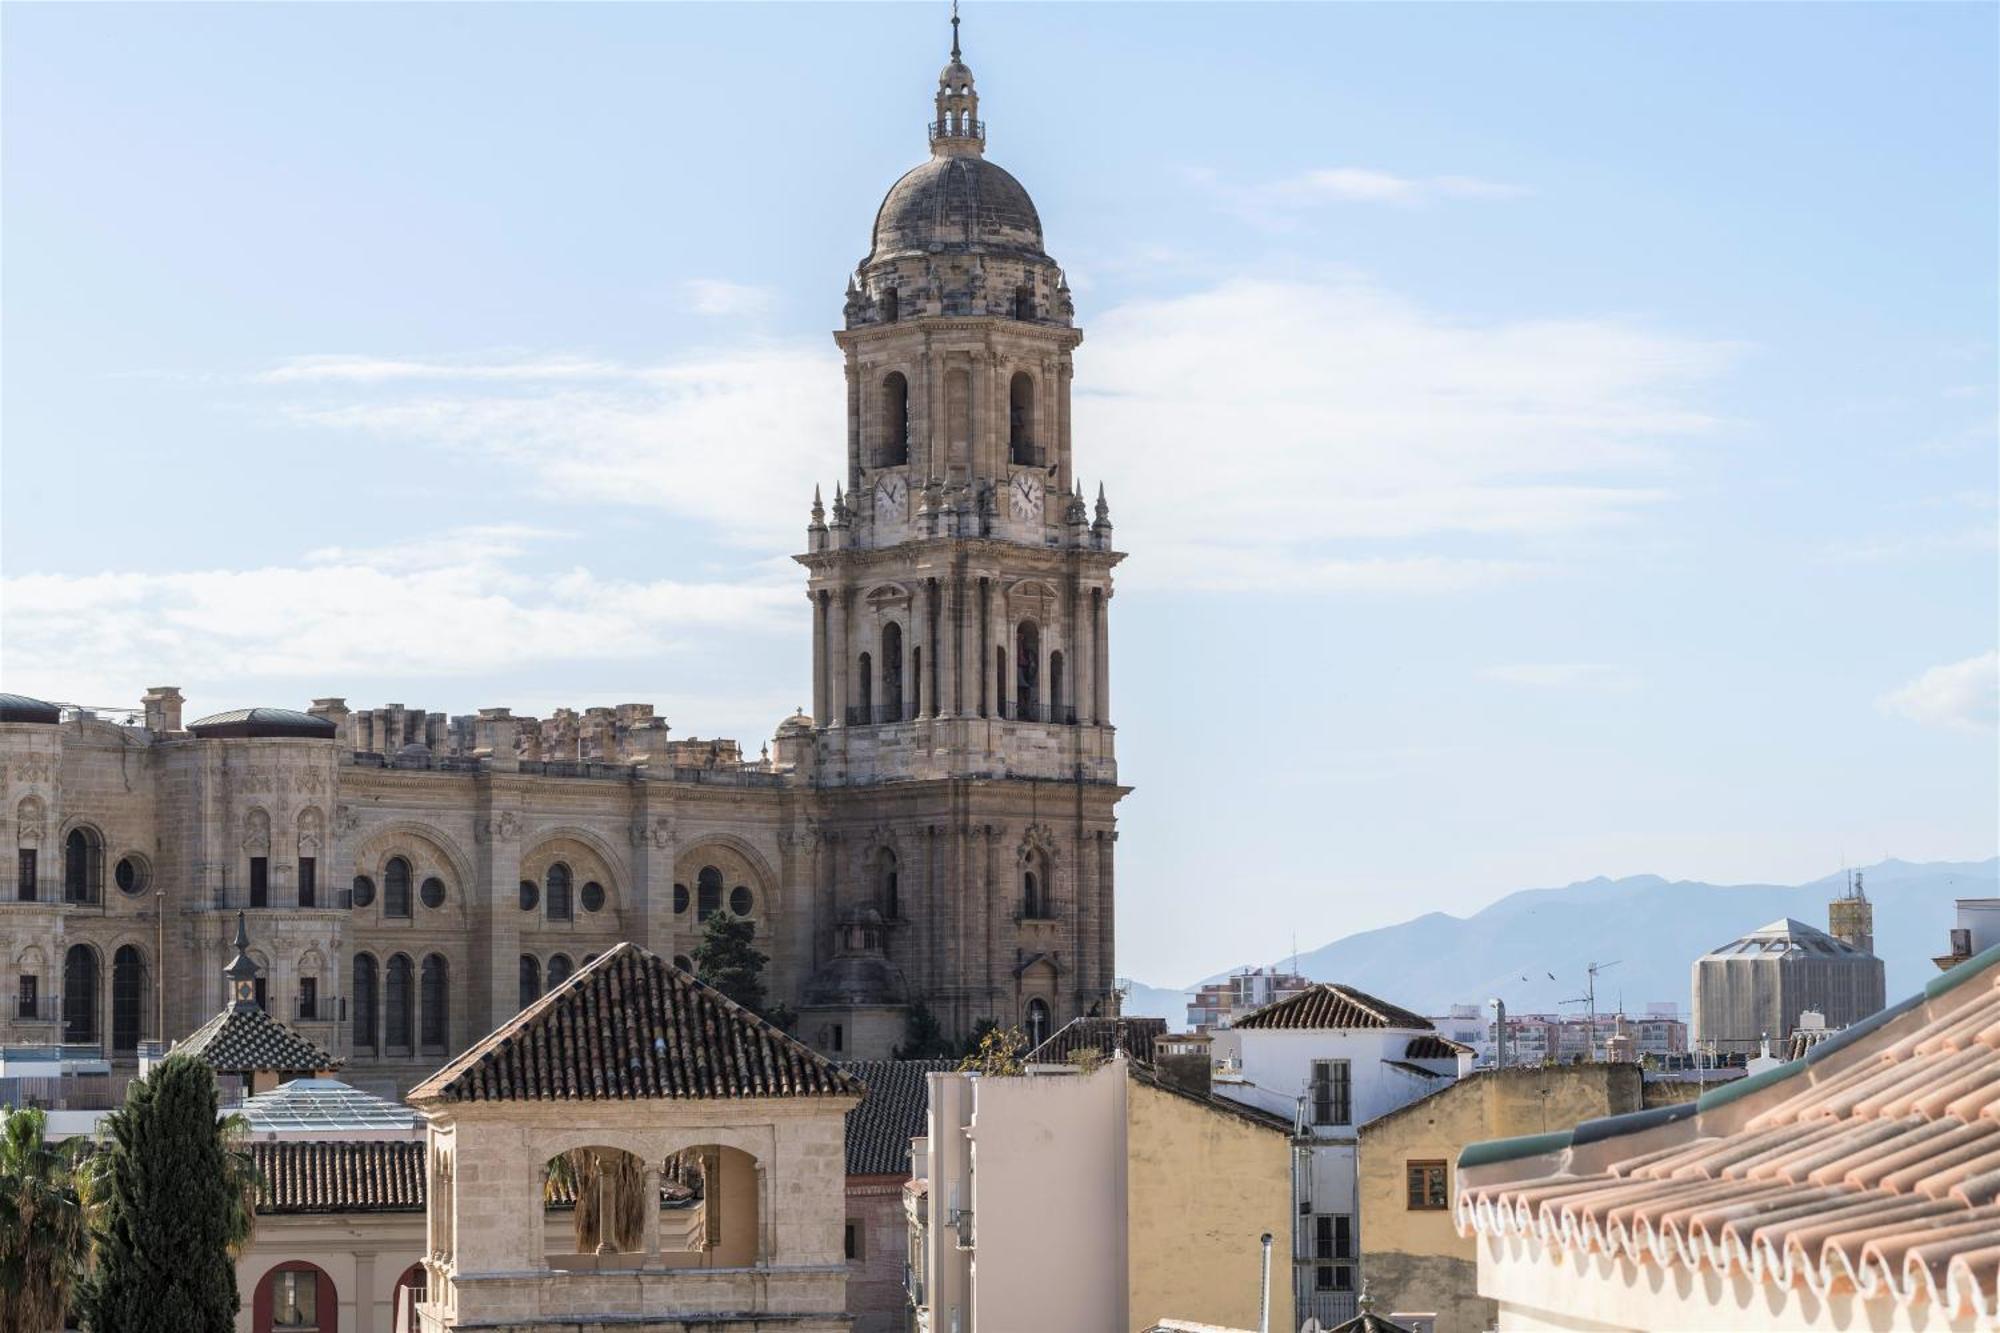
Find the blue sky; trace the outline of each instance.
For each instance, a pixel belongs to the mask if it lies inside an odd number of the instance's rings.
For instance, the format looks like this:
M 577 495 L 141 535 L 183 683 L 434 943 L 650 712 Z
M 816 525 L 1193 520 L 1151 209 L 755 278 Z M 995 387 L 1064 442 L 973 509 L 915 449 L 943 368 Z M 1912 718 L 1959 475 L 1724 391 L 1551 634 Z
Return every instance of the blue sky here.
M 1995 73 L 2000 13 L 1990 6 L 989 5 L 968 7 L 965 32 L 995 158 L 1029 186 L 1078 296 L 1076 455 L 1087 484 L 1106 483 L 1127 560 L 1111 623 L 1123 775 L 1119 970 L 1163 984 L 1432 909 L 1469 911 L 1509 888 L 1636 871 L 1714 880 L 1802 880 L 1854 861 L 1991 856 L 1996 849 Z M 842 402 L 830 330 L 880 196 L 924 151 L 922 124 L 947 37 L 942 6 L 12 6 L 3 57 L 0 667 L 6 688 L 83 703 L 132 704 L 147 684 L 180 682 L 196 711 L 334 695 L 448 711 L 656 701 L 679 733 L 760 739 L 807 694 L 808 624 L 796 565 L 812 485 L 839 469 Z

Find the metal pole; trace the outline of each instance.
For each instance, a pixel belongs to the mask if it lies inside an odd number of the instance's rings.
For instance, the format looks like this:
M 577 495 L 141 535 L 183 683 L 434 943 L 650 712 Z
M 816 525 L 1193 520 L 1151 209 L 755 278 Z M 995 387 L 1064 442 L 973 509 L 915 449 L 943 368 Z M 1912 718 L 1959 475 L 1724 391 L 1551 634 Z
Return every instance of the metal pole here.
M 1269 1312 L 1271 1257 L 1273 1234 L 1266 1232 L 1261 1236 L 1262 1256 L 1262 1277 L 1259 1314 L 1259 1333 L 1269 1333 Z

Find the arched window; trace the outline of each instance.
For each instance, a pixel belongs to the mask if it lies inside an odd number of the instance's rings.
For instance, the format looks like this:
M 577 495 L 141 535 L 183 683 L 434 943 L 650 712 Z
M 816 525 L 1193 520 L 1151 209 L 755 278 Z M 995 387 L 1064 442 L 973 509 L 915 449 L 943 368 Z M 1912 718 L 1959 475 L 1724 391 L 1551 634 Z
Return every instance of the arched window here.
M 899 907 L 898 858 L 892 848 L 884 847 L 879 850 L 877 857 L 877 885 L 880 910 L 885 918 L 894 919 L 900 916 Z
M 864 724 L 874 721 L 873 696 L 873 671 L 871 654 L 862 651 L 859 655 L 857 666 L 859 694 L 859 723 Z
M 448 962 L 441 954 L 432 953 L 424 959 L 421 972 L 421 1036 L 423 1048 L 441 1052 L 449 1046 L 449 991 Z
M 1049 721 L 1060 723 L 1065 720 L 1063 713 L 1063 671 L 1064 657 L 1060 651 L 1052 651 L 1050 655 L 1048 688 L 1049 710 Z
M 266 1273 L 255 1290 L 252 1302 L 252 1333 L 283 1333 L 287 1330 L 316 1333 L 338 1333 L 339 1302 L 336 1289 L 330 1276 L 315 1265 L 300 1260 L 282 1264 Z
M 1040 647 L 1038 626 L 1032 621 L 1023 621 L 1017 630 L 1016 653 L 1016 680 L 1015 695 L 1019 718 L 1028 719 L 1038 716 Z
M 1015 288 L 1013 316 L 1016 320 L 1028 321 L 1035 319 L 1035 307 L 1034 288 L 1029 285 L 1022 285 Z
M 112 985 L 112 1044 L 114 1052 L 135 1052 L 141 1038 L 146 983 L 144 959 L 136 946 L 126 945 L 119 948 L 114 955 Z
M 395 1286 L 391 1318 L 392 1327 L 414 1330 L 419 1326 L 413 1304 L 427 1299 L 427 1273 L 422 1263 L 412 1265 L 399 1277 Z
M 374 956 L 358 952 L 352 959 L 352 1041 L 355 1047 L 373 1052 L 378 1049 L 379 1015 L 378 964 Z
M 93 1045 L 100 1041 L 99 991 L 101 968 L 96 951 L 85 944 L 71 946 L 65 956 L 62 1004 L 64 1025 L 63 1043 L 68 1044 Z
M 397 954 L 388 961 L 385 976 L 385 1045 L 389 1050 L 407 1052 L 413 1050 L 414 972 L 413 964 L 407 955 Z
M 1046 1041 L 1050 1034 L 1051 1019 L 1049 1007 L 1045 1001 L 1038 997 L 1030 999 L 1026 1008 L 1025 1022 L 1028 1047 L 1031 1051 Z
M 94 830 L 78 827 L 70 832 L 65 840 L 64 871 L 64 900 L 73 903 L 95 903 L 101 895 L 102 842 Z
M 887 289 L 882 298 L 882 310 L 884 323 L 894 323 L 898 321 L 900 312 L 899 291 L 892 287 Z
M 1040 465 L 1033 444 L 1034 427 L 1033 412 L 1034 382 L 1026 372 L 1017 372 L 1009 382 L 1009 436 L 1011 461 L 1018 466 Z
M 550 957 L 547 969 L 547 988 L 553 990 L 570 976 L 574 970 L 572 961 L 567 954 L 558 953 Z
M 902 373 L 891 371 L 882 382 L 881 408 L 882 412 L 882 434 L 877 466 L 888 467 L 907 464 L 909 460 L 909 392 L 907 379 Z
M 1045 915 L 1045 885 L 1038 869 L 1032 863 L 1029 869 L 1024 870 L 1022 878 L 1022 912 L 1026 919 L 1042 919 Z
M 573 880 L 571 869 L 566 863 L 556 862 L 549 867 L 545 877 L 545 894 L 546 912 L 549 919 L 567 921 L 573 918 L 572 888 Z
M 996 674 L 995 678 L 996 700 L 995 715 L 1004 718 L 1016 716 L 1009 690 L 1009 678 L 1007 666 L 1007 649 L 1003 646 L 996 646 L 995 651 L 996 657 L 995 662 Z
M 519 1007 L 524 1009 L 534 1002 L 541 994 L 541 974 L 539 960 L 534 955 L 524 954 L 519 957 Z
M 882 701 L 884 717 L 888 720 L 901 720 L 903 716 L 903 635 L 899 623 L 892 621 L 885 624 L 882 631 Z
M 383 912 L 385 916 L 395 918 L 409 918 L 412 913 L 411 899 L 412 869 L 409 861 L 399 855 L 390 859 L 384 870 Z
M 697 880 L 697 921 L 704 921 L 721 909 L 724 884 L 721 871 L 714 866 L 705 866 L 700 871 Z

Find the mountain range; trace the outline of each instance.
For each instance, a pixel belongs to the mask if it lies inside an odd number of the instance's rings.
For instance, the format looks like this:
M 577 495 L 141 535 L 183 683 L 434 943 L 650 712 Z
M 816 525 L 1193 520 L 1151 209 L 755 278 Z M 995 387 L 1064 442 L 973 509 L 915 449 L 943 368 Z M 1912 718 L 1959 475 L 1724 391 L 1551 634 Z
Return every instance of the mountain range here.
M 1582 1012 L 1562 1003 L 1584 995 L 1591 961 L 1602 966 L 1597 985 L 1597 1008 L 1643 1012 L 1648 1003 L 1672 1002 L 1685 1017 L 1689 1006 L 1691 965 L 1700 955 L 1774 920 L 1788 916 L 1826 930 L 1828 901 L 1845 891 L 1847 871 L 1799 885 L 1719 885 L 1642 875 L 1513 892 L 1467 918 L 1436 912 L 1383 928 L 1350 934 L 1297 956 L 1297 971 L 1315 980 L 1341 981 L 1423 1013 L 1442 1014 L 1452 1004 L 1481 1004 L 1497 996 L 1514 1012 Z M 1884 960 L 1888 995 L 1892 1001 L 1918 988 L 1935 970 L 1930 958 L 1947 950 L 1955 898 L 2000 896 L 2000 857 L 1978 862 L 1911 863 L 1892 859 L 1859 870 L 1874 908 L 1875 953 Z M 1131 982 L 1124 1011 L 1166 1017 L 1177 1028 L 1184 1022 L 1186 991 L 1242 969 L 1235 967 L 1182 989 Z M 1289 968 L 1290 957 L 1265 962 Z

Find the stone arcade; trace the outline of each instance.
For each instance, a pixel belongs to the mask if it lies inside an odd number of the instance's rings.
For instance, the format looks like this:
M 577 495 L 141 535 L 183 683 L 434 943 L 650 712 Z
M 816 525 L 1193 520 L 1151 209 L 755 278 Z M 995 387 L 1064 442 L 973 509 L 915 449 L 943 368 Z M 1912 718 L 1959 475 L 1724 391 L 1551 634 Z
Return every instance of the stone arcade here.
M 263 1002 L 371 1087 L 406 1087 L 620 940 L 682 962 L 714 911 L 755 918 L 774 997 L 802 1010 L 801 1038 L 843 1059 L 886 1056 L 915 1001 L 961 1037 L 983 1018 L 1020 1025 L 1038 1042 L 1073 1016 L 1112 1013 L 1116 770 L 1107 662 L 1113 534 L 1102 490 L 1088 503 L 1072 466 L 1070 403 L 1075 328 L 1069 291 L 1025 189 L 987 158 L 972 75 L 953 45 L 928 124 L 930 158 L 893 185 L 845 298 L 846 450 L 829 507 L 816 495 L 806 538 L 813 712 L 784 720 L 764 758 L 745 759 L 736 741 L 676 739 L 646 704 L 520 718 L 500 707 L 457 718 L 394 705 L 361 712 L 326 697 L 305 712 L 253 707 L 182 724 L 180 691 L 160 686 L 129 719 L 16 696 L 0 696 L 0 830 L 16 850 L 0 867 L 0 1041 L 95 1046 L 128 1063 L 142 1040 L 183 1038 L 226 1003 L 218 987 L 238 910 L 249 913 Z

